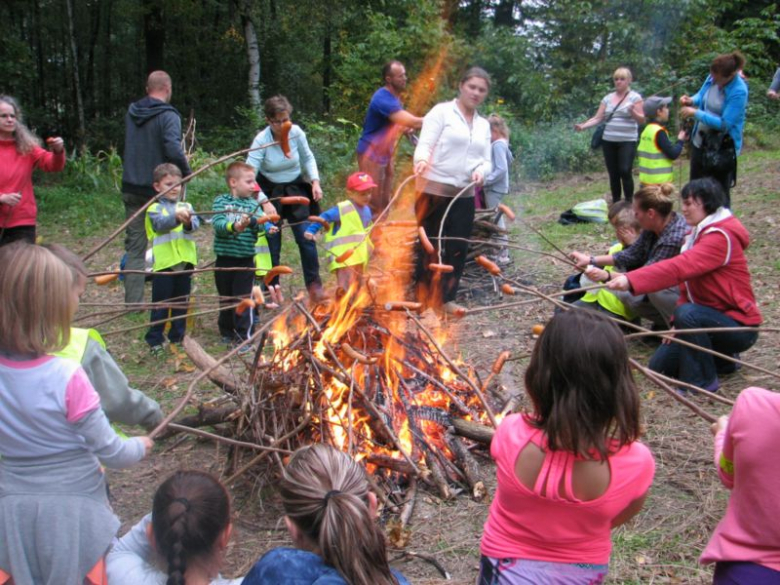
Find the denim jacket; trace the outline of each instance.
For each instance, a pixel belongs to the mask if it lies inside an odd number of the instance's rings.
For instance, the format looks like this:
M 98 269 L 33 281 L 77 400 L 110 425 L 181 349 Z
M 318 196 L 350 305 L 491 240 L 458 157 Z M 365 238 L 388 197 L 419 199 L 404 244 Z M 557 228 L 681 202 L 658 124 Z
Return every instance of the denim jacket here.
M 734 142 L 737 154 L 741 153 L 742 137 L 748 99 L 748 89 L 747 85 L 740 75 L 736 74 L 733 80 L 724 87 L 724 99 L 723 110 L 720 116 L 702 109 L 704 99 L 713 83 L 712 77 L 708 76 L 701 88 L 692 98 L 693 104 L 698 108 L 694 116 L 697 122 L 691 135 L 695 134 L 699 122 L 703 122 L 709 127 L 728 132 Z

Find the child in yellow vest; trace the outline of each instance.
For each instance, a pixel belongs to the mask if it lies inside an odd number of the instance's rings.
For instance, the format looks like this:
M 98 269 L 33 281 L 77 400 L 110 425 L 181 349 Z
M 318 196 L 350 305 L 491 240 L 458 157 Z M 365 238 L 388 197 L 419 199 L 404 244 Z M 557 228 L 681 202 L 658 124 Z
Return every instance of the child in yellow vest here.
M 319 217 L 327 222 L 329 226 L 324 238 L 325 246 L 332 258 L 329 270 L 336 273 L 338 287 L 347 290 L 353 282 L 359 278 L 368 262 L 371 244 L 367 233 L 372 221 L 370 205 L 371 190 L 377 187 L 371 176 L 364 172 L 356 172 L 349 176 L 346 185 L 348 199 L 322 213 Z M 312 222 L 303 236 L 312 241 L 322 227 L 319 223 Z
M 153 258 L 152 302 L 167 305 L 151 311 L 151 324 L 145 338 L 154 357 L 162 357 L 166 321 L 161 320 L 171 319 L 168 340 L 172 343 L 180 343 L 185 335 L 187 310 L 191 285 L 191 273 L 169 275 L 165 274 L 191 270 L 197 262 L 197 249 L 192 233 L 200 226 L 200 220 L 188 203 L 178 201 L 181 189 L 177 184 L 183 179 L 180 169 L 169 162 L 156 166 L 153 175 L 153 187 L 157 193 L 168 192 L 146 210 L 145 223 L 148 241 L 152 243 Z
M 670 113 L 668 106 L 672 99 L 671 97 L 664 97 L 653 96 L 644 101 L 643 107 L 647 125 L 641 134 L 637 152 L 640 183 L 644 186 L 652 184 L 673 183 L 673 163 L 681 154 L 687 134 L 684 130 L 679 131 L 677 144 L 672 145 L 664 124 L 668 122 Z

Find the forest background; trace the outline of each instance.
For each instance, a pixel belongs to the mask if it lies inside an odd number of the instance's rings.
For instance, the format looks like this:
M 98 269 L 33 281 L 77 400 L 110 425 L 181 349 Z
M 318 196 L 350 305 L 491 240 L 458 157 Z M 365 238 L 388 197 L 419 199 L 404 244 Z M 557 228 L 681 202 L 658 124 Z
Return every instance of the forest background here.
M 147 72 L 164 68 L 174 79 L 173 103 L 187 120 L 196 119 L 196 154 L 222 155 L 247 146 L 264 123 L 260 103 L 277 92 L 286 95 L 295 107 L 294 119 L 306 129 L 327 185 L 337 186 L 354 164 L 354 150 L 370 95 L 381 85 L 380 67 L 392 57 L 405 63 L 410 79 L 407 107 L 422 115 L 437 101 L 453 97 L 459 74 L 469 65 L 481 65 L 493 75 L 494 85 L 484 110 L 507 116 L 513 131 L 512 146 L 520 155 L 519 173 L 531 179 L 545 179 L 556 173 L 600 167 L 600 157 L 589 150 L 589 133 L 574 134 L 570 126 L 594 113 L 600 99 L 612 88 L 611 75 L 616 66 L 629 66 L 634 73 L 633 87 L 643 95 L 693 93 L 701 86 L 713 56 L 739 48 L 746 56 L 750 99 L 746 132 L 749 146 L 775 142 L 780 121 L 764 94 L 780 57 L 778 5 L 765 0 L 347 0 L 338 2 L 277 0 L 3 0 L 0 11 L 7 32 L 0 39 L 0 92 L 17 96 L 32 127 L 43 137 L 61 135 L 83 164 L 69 165 L 71 171 L 99 174 L 102 164 L 116 183 L 124 134 L 123 118 L 128 104 L 142 96 Z

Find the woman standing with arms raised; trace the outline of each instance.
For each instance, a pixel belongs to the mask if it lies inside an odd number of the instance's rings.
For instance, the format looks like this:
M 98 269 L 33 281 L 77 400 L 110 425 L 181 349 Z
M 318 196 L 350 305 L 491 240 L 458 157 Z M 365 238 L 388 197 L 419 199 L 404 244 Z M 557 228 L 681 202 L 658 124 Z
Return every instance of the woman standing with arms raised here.
M 39 139 L 22 123 L 22 113 L 15 99 L 5 95 L 0 95 L 0 245 L 4 245 L 20 239 L 35 244 L 37 209 L 32 182 L 32 171 L 37 168 L 47 172 L 59 172 L 64 168 L 65 162 L 64 142 L 61 137 L 47 139 L 51 152 L 41 148 Z
M 637 147 L 639 125 L 644 123 L 643 101 L 641 96 L 630 88 L 632 77 L 631 71 L 624 66 L 615 70 L 613 77 L 615 91 L 604 97 L 595 116 L 585 122 L 575 125 L 575 131 L 581 131 L 605 122 L 602 144 L 601 144 L 609 177 L 612 199 L 615 203 L 621 199 L 621 191 L 626 200 L 631 201 L 634 190 L 632 169 Z
M 425 116 L 419 141 L 414 154 L 414 168 L 417 175 L 417 197 L 415 208 L 418 223 L 431 239 L 438 238 L 443 221 L 442 237 L 467 238 L 471 236 L 475 212 L 474 185 L 482 183 L 484 177 L 491 169 L 491 140 L 490 125 L 477 111 L 489 92 L 490 78 L 486 71 L 478 67 L 471 67 L 461 78 L 458 96 L 455 100 L 438 104 Z M 430 254 L 423 252 L 419 255 L 416 275 L 418 294 L 426 304 L 436 306 L 443 304 L 445 312 L 456 314 L 460 308 L 455 302 L 460 279 L 465 265 L 468 242 L 455 240 L 433 240 L 435 251 Z M 438 263 L 438 248 L 442 246 L 441 262 L 452 267 L 452 272 L 442 274 L 440 290 L 433 290 L 434 279 L 429 264 Z M 445 211 L 452 204 L 445 221 Z

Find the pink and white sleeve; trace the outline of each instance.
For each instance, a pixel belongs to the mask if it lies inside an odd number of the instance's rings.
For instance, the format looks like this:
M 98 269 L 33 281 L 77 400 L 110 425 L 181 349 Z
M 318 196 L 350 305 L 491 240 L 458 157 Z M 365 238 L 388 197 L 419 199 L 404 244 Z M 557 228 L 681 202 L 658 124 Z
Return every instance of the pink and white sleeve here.
M 87 377 L 83 369 L 79 367 L 71 378 L 67 386 L 65 395 L 66 415 L 68 423 L 74 423 L 79 421 L 86 415 L 100 407 L 100 398 Z

